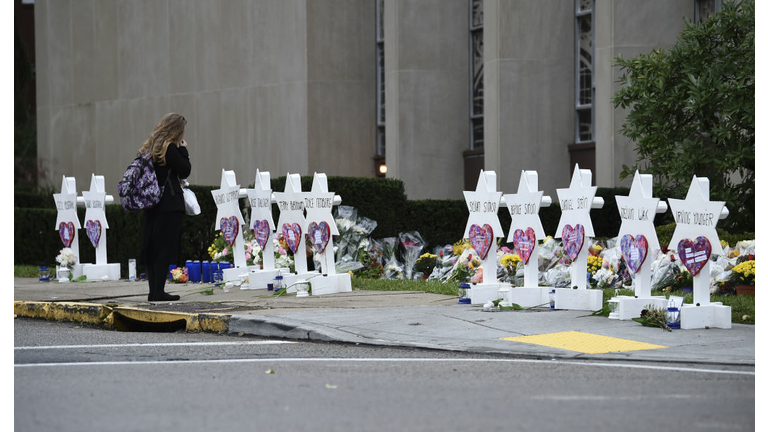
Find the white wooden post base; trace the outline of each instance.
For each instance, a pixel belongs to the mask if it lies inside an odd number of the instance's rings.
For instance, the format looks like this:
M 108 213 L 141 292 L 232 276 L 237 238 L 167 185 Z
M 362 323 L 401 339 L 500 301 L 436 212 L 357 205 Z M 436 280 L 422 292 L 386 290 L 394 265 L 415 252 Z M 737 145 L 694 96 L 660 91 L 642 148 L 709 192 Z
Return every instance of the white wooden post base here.
M 608 303 L 617 303 L 615 311 L 610 314 L 608 318 L 622 320 L 630 320 L 633 318 L 640 317 L 642 310 L 646 308 L 649 305 L 653 305 L 654 307 L 667 310 L 668 300 L 663 296 L 656 296 L 641 298 L 636 298 L 633 296 L 614 296 Z
M 681 329 L 694 329 L 713 328 L 732 329 L 731 314 L 731 307 L 722 305 L 720 302 L 714 302 L 707 305 L 698 306 L 691 304 L 684 304 L 680 311 L 681 325 Z

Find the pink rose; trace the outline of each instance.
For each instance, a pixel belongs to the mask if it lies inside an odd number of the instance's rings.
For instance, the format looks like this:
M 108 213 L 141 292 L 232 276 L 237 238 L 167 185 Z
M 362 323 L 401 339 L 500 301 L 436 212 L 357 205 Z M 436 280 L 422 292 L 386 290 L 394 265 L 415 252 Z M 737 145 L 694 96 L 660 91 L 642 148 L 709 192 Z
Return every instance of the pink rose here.
M 222 251 L 222 256 L 226 256 L 228 253 L 228 248 L 224 248 Z

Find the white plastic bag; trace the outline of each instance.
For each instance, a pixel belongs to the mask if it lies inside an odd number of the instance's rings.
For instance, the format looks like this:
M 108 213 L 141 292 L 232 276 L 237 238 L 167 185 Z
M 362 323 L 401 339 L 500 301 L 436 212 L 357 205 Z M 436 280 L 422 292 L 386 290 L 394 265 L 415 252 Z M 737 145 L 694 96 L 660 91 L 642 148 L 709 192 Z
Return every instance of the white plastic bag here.
M 201 210 L 195 194 L 194 192 L 187 188 L 183 188 L 183 195 L 185 204 L 186 214 L 189 215 L 199 215 L 201 212 Z

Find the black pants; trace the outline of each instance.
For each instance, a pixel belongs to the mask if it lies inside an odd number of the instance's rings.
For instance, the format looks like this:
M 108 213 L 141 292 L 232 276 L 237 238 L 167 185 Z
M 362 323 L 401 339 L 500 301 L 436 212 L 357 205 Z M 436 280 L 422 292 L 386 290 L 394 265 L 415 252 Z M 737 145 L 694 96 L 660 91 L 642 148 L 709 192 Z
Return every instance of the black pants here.
M 163 293 L 168 274 L 170 264 L 178 264 L 181 244 L 182 224 L 183 212 L 162 212 L 150 210 L 145 213 L 142 237 L 142 243 L 139 262 L 146 265 L 150 296 Z

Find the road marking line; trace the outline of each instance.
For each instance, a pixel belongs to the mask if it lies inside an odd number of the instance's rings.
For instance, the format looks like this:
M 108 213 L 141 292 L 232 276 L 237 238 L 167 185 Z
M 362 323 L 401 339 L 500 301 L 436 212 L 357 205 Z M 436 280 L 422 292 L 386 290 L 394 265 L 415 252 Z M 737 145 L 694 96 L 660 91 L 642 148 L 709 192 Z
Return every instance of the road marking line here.
M 36 346 L 14 347 L 14 350 L 32 350 L 55 349 L 83 349 L 106 348 L 135 347 L 163 347 L 186 346 L 226 346 L 251 345 L 293 344 L 297 342 L 278 340 L 272 340 L 268 341 L 249 341 L 227 342 L 204 342 L 182 343 L 146 343 L 124 344 L 111 344 L 89 345 L 70 345 L 48 346 Z
M 513 359 L 448 359 L 440 358 L 436 359 L 430 358 L 272 358 L 266 359 L 260 358 L 258 359 L 231 359 L 197 360 L 142 361 L 96 362 L 52 363 L 22 364 L 14 364 L 14 367 L 24 368 L 29 367 L 91 366 L 147 365 L 197 364 L 216 363 L 254 363 L 313 362 L 418 362 L 425 363 L 429 362 L 444 363 L 476 363 L 480 362 L 497 363 L 522 363 L 571 365 L 576 366 L 609 367 L 633 369 L 641 369 L 688 372 L 740 375 L 749 375 L 754 376 L 756 372 L 677 367 L 615 363 L 584 363 L 569 361 L 547 360 Z

